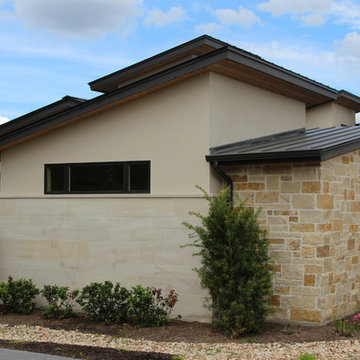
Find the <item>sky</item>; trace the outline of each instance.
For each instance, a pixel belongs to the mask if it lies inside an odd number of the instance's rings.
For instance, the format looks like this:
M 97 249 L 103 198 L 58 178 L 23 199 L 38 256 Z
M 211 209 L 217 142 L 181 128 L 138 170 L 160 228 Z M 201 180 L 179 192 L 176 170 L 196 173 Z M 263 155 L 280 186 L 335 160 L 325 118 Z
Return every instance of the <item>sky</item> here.
M 168 0 L 0 0 L 0 124 L 56 101 L 67 95 L 89 99 L 101 94 L 90 91 L 89 82 L 197 37 L 206 34 L 259 55 L 267 60 L 339 90 L 344 89 L 360 96 L 360 0 L 252 0 L 237 1 L 217 0 L 211 1 Z

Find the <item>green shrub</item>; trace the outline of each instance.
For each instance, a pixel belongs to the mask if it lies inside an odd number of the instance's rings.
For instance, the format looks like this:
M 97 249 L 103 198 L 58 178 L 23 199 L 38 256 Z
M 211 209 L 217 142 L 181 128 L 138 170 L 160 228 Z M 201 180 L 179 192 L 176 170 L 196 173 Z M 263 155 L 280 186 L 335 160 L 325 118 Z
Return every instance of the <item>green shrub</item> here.
M 39 293 L 39 291 L 33 283 L 31 279 L 24 279 L 14 280 L 10 275 L 7 282 L 0 282 L 0 299 L 2 302 L 2 313 L 9 313 L 30 314 L 35 308 L 35 304 L 33 300 Z
M 269 301 L 269 296 L 272 292 L 272 266 L 269 265 L 270 259 L 268 255 L 268 242 L 265 236 L 265 232 L 261 230 L 257 222 L 258 213 L 240 201 L 238 206 L 234 208 L 229 200 L 230 193 L 229 189 L 222 190 L 218 197 L 210 197 L 204 190 L 200 188 L 204 193 L 204 197 L 209 203 L 209 211 L 207 217 L 195 212 L 189 212 L 200 220 L 202 225 L 192 225 L 188 223 L 183 224 L 191 230 L 190 239 L 194 239 L 192 243 L 184 246 L 195 246 L 199 251 L 193 254 L 201 257 L 201 267 L 195 269 L 201 280 L 201 285 L 209 291 L 211 298 L 211 303 L 207 305 L 213 310 L 213 324 L 221 331 L 230 336 L 239 336 L 245 333 L 255 332 L 259 331 L 270 310 Z
M 49 318 L 57 318 L 62 319 L 77 316 L 73 310 L 73 305 L 74 301 L 79 294 L 79 290 L 69 291 L 69 287 L 60 287 L 56 285 L 45 285 L 41 291 L 41 295 L 47 300 L 48 304 L 47 308 L 43 313 L 44 317 Z
M 306 353 L 307 354 L 300 355 L 299 360 L 315 360 L 318 358 L 314 355 L 310 354 Z
M 135 327 L 156 327 L 165 325 L 169 323 L 169 316 L 178 299 L 178 294 L 172 289 L 167 296 L 163 297 L 161 289 L 147 287 L 145 288 L 140 285 L 132 288 L 130 292 L 128 312 L 129 318 Z
M 94 282 L 82 289 L 78 299 L 76 300 L 82 308 L 87 318 L 91 320 L 102 321 L 108 324 L 115 322 L 127 322 L 127 300 L 129 296 L 129 291 L 118 283 L 114 284 L 110 281 L 106 281 L 103 283 Z

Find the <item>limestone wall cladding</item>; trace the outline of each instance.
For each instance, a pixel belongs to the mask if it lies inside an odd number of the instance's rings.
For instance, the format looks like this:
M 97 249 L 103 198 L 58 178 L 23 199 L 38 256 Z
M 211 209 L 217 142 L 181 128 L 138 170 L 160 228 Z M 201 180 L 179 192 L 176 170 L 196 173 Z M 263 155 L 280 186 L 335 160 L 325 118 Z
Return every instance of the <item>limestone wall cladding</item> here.
M 323 323 L 356 310 L 357 302 L 360 298 L 360 270 L 359 261 L 360 239 L 359 230 L 360 208 L 360 150 L 319 163 L 305 164 L 274 164 L 230 167 L 226 169 L 233 179 L 235 193 L 257 209 L 262 208 L 259 219 L 262 227 L 266 229 L 270 244 L 270 252 L 275 264 L 273 304 L 276 310 L 273 316 L 275 320 L 305 323 Z
M 210 315 L 202 306 L 203 298 L 206 294 L 200 287 L 200 283 L 197 274 L 191 269 L 198 264 L 198 258 L 192 256 L 193 249 L 189 248 L 180 249 L 180 245 L 188 243 L 187 230 L 181 223 L 189 220 L 188 210 L 206 212 L 208 204 L 203 198 L 194 196 L 173 198 L 167 197 L 74 197 L 61 198 L 49 197 L 0 197 L 0 281 L 6 280 L 8 276 L 32 278 L 39 287 L 48 284 L 66 285 L 75 288 L 84 286 L 91 282 L 108 280 L 117 281 L 128 287 L 137 285 L 154 286 L 167 290 L 174 288 L 180 296 L 174 312 L 190 320 L 209 321 Z

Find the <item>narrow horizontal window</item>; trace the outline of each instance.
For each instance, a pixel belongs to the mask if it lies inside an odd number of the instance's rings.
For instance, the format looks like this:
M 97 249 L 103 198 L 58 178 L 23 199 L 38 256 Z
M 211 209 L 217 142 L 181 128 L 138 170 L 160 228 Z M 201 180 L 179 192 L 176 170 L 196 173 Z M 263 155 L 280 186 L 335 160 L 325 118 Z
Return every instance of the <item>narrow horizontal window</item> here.
M 150 161 L 137 161 L 135 162 L 115 162 L 93 163 L 52 164 L 45 164 L 45 194 L 94 193 L 150 193 Z

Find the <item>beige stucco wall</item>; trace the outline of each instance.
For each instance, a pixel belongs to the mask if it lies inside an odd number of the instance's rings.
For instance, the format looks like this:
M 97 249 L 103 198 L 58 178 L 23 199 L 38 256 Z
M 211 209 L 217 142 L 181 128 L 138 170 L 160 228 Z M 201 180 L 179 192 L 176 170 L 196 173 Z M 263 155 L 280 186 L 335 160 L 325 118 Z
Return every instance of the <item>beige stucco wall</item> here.
M 163 198 L 159 197 L 100 198 L 88 197 L 57 198 L 51 197 L 16 197 L 0 198 L 0 281 L 5 281 L 8 276 L 30 278 L 40 287 L 46 284 L 56 284 L 73 288 L 81 287 L 91 282 L 108 280 L 121 282 L 124 286 L 129 287 L 137 285 L 160 287 L 167 291 L 173 288 L 179 293 L 179 301 L 174 310 L 174 315 L 181 314 L 184 319 L 209 321 L 210 315 L 202 305 L 206 292 L 201 289 L 198 275 L 191 269 L 199 264 L 199 258 L 192 256 L 195 248 L 180 248 L 180 245 L 188 243 L 187 230 L 181 223 L 186 220 L 194 223 L 195 218 L 188 215 L 189 209 L 206 213 L 207 203 L 198 193 L 198 197 Z
M 352 126 L 355 124 L 355 111 L 335 103 L 330 102 L 307 110 L 306 115 L 306 128 L 324 128 L 343 125 Z
M 209 150 L 209 74 L 205 74 L 151 94 L 147 96 L 93 116 L 2 152 L 2 167 L 1 194 L 39 195 L 44 193 L 44 164 L 51 163 L 113 161 L 151 160 L 151 194 L 192 194 L 197 192 L 194 185 L 198 184 L 210 191 L 210 169 L 205 157 Z
M 216 146 L 234 142 L 281 132 L 305 127 L 305 103 L 235 80 L 216 73 L 211 73 L 210 82 L 211 86 L 210 115 L 210 142 L 211 146 Z

